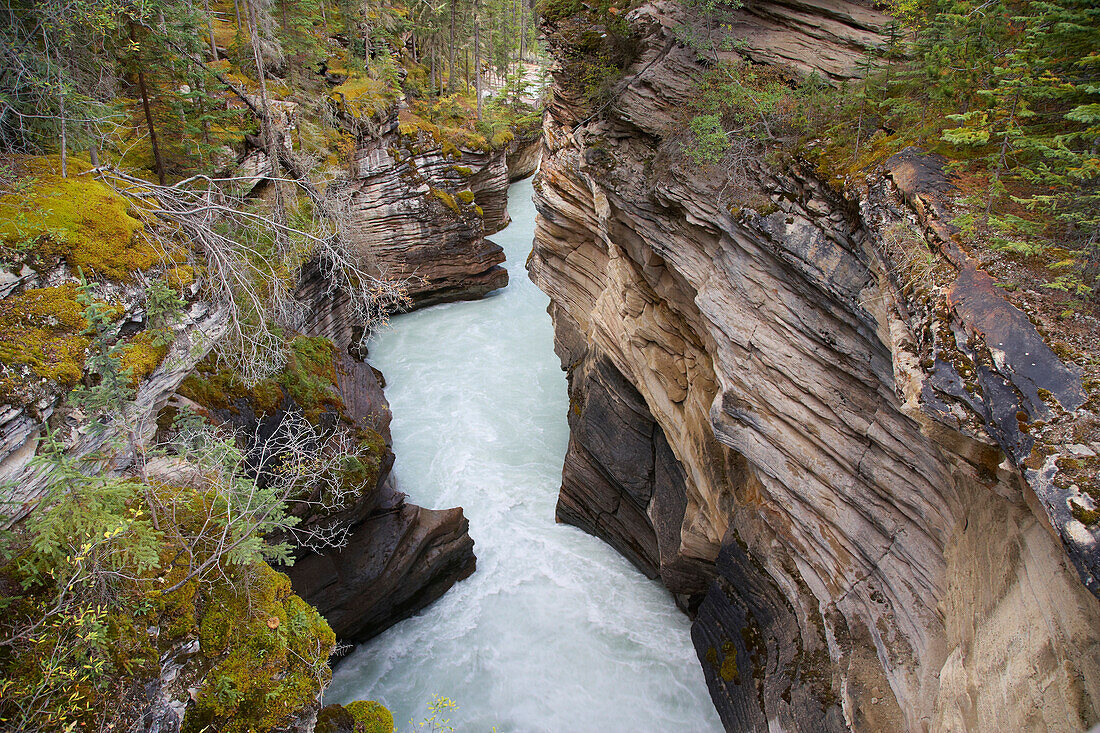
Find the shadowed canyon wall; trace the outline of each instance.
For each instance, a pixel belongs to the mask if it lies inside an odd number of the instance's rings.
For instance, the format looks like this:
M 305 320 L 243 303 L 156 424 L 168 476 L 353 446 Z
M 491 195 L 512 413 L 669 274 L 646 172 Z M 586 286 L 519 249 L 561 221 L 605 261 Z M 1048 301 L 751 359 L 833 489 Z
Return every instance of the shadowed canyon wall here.
M 571 437 L 557 516 L 604 538 L 649 575 L 660 578 L 694 616 L 693 639 L 716 705 L 728 730 L 1075 730 L 1097 723 L 1100 700 L 1100 608 L 1096 596 L 1096 530 L 1072 519 L 1066 493 L 1087 502 L 1055 476 L 1062 455 L 1094 455 L 1100 445 L 1073 445 L 1071 425 L 1097 420 L 1077 377 L 953 242 L 941 206 L 948 184 L 936 160 L 911 149 L 891 159 L 880 172 L 841 193 L 828 187 L 808 165 L 750 160 L 731 182 L 674 158 L 673 140 L 706 64 L 679 39 L 710 30 L 674 2 L 644 3 L 625 17 L 636 40 L 633 59 L 603 107 L 593 111 L 558 67 L 536 200 L 540 216 L 529 271 L 551 300 L 558 354 L 569 376 Z M 721 53 L 838 80 L 854 76 L 862 51 L 879 41 L 885 17 L 853 2 L 763 2 L 729 11 L 713 25 L 736 28 L 744 48 Z M 927 293 L 906 287 L 885 234 L 894 225 L 918 230 L 933 250 L 938 274 Z M 544 24 L 560 62 L 574 52 L 560 40 L 572 32 L 568 17 Z

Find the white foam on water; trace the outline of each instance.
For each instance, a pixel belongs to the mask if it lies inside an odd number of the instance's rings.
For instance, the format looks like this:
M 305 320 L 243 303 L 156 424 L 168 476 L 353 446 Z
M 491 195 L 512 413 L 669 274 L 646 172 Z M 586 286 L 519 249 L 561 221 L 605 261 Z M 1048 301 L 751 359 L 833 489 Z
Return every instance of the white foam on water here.
M 689 623 L 663 587 L 648 579 L 603 542 L 572 527 L 554 524 L 554 510 L 568 438 L 566 382 L 555 354 L 546 297 L 527 279 L 524 264 L 535 231 L 531 181 L 512 185 L 508 205 L 514 223 L 492 238 L 506 250 L 511 281 L 506 289 L 481 301 L 441 305 L 394 318 L 391 327 L 372 341 L 369 360 L 387 376 L 386 394 L 392 406 L 396 480 L 411 502 L 435 509 L 462 505 L 469 522 L 479 569 L 430 607 L 358 648 L 337 666 L 325 702 L 376 699 L 392 710 L 400 731 L 423 719 L 433 695 L 444 695 L 458 703 L 451 716 L 456 731 L 514 733 L 612 733 L 632 731 L 721 731 L 689 638 Z

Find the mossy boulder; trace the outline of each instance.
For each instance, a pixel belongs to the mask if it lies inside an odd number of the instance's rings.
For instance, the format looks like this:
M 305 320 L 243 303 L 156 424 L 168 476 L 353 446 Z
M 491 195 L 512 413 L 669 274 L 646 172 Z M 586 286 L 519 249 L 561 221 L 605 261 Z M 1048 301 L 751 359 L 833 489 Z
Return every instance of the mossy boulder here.
M 52 269 L 61 261 L 89 276 L 105 277 L 120 282 L 131 282 L 136 272 L 150 268 L 162 262 L 163 254 L 145 238 L 136 235 L 143 225 L 132 213 L 129 202 L 111 188 L 87 174 L 91 167 L 76 160 L 69 163 L 67 177 L 61 177 L 58 162 L 51 158 L 31 158 L 21 162 L 15 191 L 0 198 L 0 257 L 12 263 L 27 262 L 40 272 Z
M 326 660 L 335 646 L 335 636 L 323 618 L 291 590 L 290 579 L 265 564 L 257 564 L 239 571 L 251 574 L 248 580 L 221 585 L 208 600 L 199 624 L 198 634 L 201 650 L 209 665 L 192 707 L 188 709 L 182 729 L 186 733 L 213 730 L 234 733 L 271 730 L 302 710 L 315 699 L 330 675 Z
M 315 733 L 393 733 L 394 729 L 393 717 L 389 710 L 375 701 L 356 701 L 346 705 L 329 705 L 322 709 L 318 716 Z
M 390 711 L 375 701 L 355 701 L 344 707 L 351 714 L 355 721 L 355 733 L 394 733 L 394 720 Z

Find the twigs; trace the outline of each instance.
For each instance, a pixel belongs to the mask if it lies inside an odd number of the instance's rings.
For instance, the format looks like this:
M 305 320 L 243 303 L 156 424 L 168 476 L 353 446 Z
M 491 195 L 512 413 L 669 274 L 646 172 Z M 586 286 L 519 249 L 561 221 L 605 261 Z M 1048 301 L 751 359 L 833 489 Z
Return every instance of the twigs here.
M 157 186 L 113 169 L 99 169 L 100 178 L 135 203 L 135 209 L 146 218 L 145 235 L 155 237 L 167 252 L 187 242 L 202 262 L 200 282 L 204 297 L 229 311 L 229 331 L 216 348 L 221 356 L 239 373 L 246 384 L 253 384 L 277 370 L 285 363 L 285 332 L 299 328 L 307 308 L 294 297 L 301 265 L 315 258 L 329 287 L 346 293 L 351 310 L 348 315 L 368 333 L 391 311 L 407 303 L 407 289 L 373 267 L 365 253 L 353 247 L 341 232 L 347 209 L 347 195 L 324 196 L 306 178 L 272 179 L 276 186 L 288 184 L 304 192 L 311 205 L 295 207 L 298 217 L 294 222 L 259 208 L 229 191 L 240 179 L 196 176 L 171 186 Z
M 306 528 L 289 511 L 290 505 L 324 516 L 343 508 L 359 487 L 346 485 L 344 477 L 348 464 L 364 458 L 362 451 L 345 431 L 323 431 L 310 424 L 300 413 L 286 413 L 273 434 L 262 439 L 259 426 L 251 437 L 252 451 L 239 450 L 235 437 L 206 425 L 195 426 L 181 432 L 171 445 L 179 468 L 173 476 L 174 481 L 192 483 L 207 496 L 208 510 L 196 530 L 184 531 L 188 523 L 179 519 L 191 510 L 180 498 L 189 494 L 158 497 L 157 512 L 162 514 L 167 531 L 176 533 L 171 543 L 180 548 L 172 564 L 185 571 L 173 584 L 160 590 L 161 595 L 174 592 L 191 581 L 208 582 L 223 578 L 226 568 L 242 566 L 255 559 L 289 560 L 292 547 L 288 541 L 270 541 L 291 536 L 297 546 L 315 550 L 342 546 L 347 541 L 348 525 L 338 522 L 321 522 Z

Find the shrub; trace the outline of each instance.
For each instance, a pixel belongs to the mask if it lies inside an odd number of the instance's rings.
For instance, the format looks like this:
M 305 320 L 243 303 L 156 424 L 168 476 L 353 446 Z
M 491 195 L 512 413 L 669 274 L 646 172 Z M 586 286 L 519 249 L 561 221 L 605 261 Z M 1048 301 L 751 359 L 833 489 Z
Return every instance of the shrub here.
M 691 138 L 684 146 L 684 152 L 688 154 L 697 165 L 705 165 L 718 163 L 729 148 L 730 142 L 722 125 L 721 116 L 717 114 L 705 114 L 693 117 L 689 123 Z

